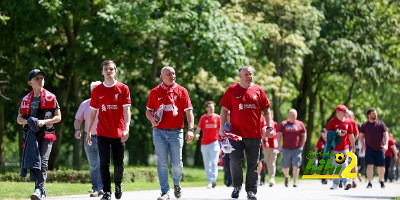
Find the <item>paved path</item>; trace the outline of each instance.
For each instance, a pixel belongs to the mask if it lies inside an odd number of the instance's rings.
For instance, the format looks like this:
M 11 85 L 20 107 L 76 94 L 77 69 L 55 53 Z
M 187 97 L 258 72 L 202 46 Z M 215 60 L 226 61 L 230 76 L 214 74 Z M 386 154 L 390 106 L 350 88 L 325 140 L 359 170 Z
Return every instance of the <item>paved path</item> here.
M 264 186 L 259 187 L 257 196 L 259 200 L 269 199 L 290 200 L 307 200 L 322 200 L 361 199 L 365 200 L 368 199 L 390 199 L 393 197 L 400 196 L 400 183 L 387 183 L 385 189 L 381 189 L 378 182 L 373 182 L 373 188 L 369 189 L 366 189 L 366 183 L 359 183 L 359 186 L 346 191 L 342 189 L 332 190 L 328 189 L 330 185 L 323 185 L 318 181 L 311 180 L 307 181 L 301 181 L 298 188 L 292 188 L 294 187 L 285 188 L 281 183 L 271 188 Z M 219 186 L 213 189 L 206 189 L 205 187 L 187 188 L 183 188 L 182 192 L 182 200 L 228 200 L 233 189 L 232 187 L 228 188 L 223 186 Z M 148 191 L 124 192 L 122 200 L 156 200 L 159 194 L 159 190 L 150 190 Z M 86 195 L 81 195 L 52 198 L 46 198 L 49 200 L 90 200 L 101 199 L 99 198 L 90 198 L 88 194 Z M 239 199 L 246 199 L 246 193 L 242 189 Z M 115 199 L 113 194 L 112 199 Z

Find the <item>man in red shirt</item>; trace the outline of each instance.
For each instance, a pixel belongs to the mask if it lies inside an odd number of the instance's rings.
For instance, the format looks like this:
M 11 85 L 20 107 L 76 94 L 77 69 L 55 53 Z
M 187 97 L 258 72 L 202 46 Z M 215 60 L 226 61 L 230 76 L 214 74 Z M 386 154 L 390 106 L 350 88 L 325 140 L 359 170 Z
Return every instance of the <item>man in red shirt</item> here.
M 278 144 L 277 137 L 277 133 L 279 129 L 278 124 L 277 122 L 273 121 L 273 113 L 274 112 L 270 111 L 270 118 L 272 121 L 274 129 L 273 130 L 272 134 L 270 136 L 263 139 L 263 143 L 262 147 L 264 155 L 265 162 L 267 166 L 268 173 L 270 178 L 269 181 L 269 186 L 271 187 L 275 184 L 276 164 L 277 155 L 279 151 L 277 150 Z
M 218 174 L 218 157 L 220 150 L 218 139 L 218 133 L 220 126 L 220 119 L 219 115 L 214 113 L 215 107 L 215 103 L 212 101 L 206 101 L 205 106 L 207 113 L 201 116 L 196 132 L 197 141 L 200 137 L 200 133 L 202 130 L 201 149 L 206 175 L 208 183 L 207 189 L 214 188 L 216 185 L 216 181 Z
M 288 120 L 283 121 L 279 127 L 278 138 L 278 151 L 283 152 L 282 157 L 282 162 L 283 172 L 285 176 L 285 186 L 288 187 L 289 183 L 289 169 L 291 165 L 293 168 L 293 177 L 294 181 L 293 183 L 293 187 L 297 187 L 298 176 L 302 160 L 302 153 L 303 149 L 307 136 L 306 131 L 307 131 L 302 121 L 297 120 L 297 111 L 294 109 L 290 109 L 288 115 Z M 283 144 L 281 147 L 281 138 L 283 138 Z
M 326 130 L 327 129 L 323 128 L 320 133 L 320 137 L 317 142 L 315 149 L 315 151 L 318 155 L 318 162 L 322 159 L 324 159 L 322 158 L 324 157 L 319 155 L 323 153 L 326 141 Z M 321 182 L 323 184 L 327 184 L 327 180 L 326 179 L 322 179 Z
M 335 154 L 342 153 L 346 156 L 349 151 L 351 145 L 353 151 L 355 150 L 355 146 L 354 135 L 357 131 L 357 128 L 353 126 L 351 121 L 347 118 L 345 116 L 347 109 L 347 107 L 343 105 L 338 105 L 336 108 L 336 117 L 332 118 L 328 123 L 326 129 L 328 131 L 338 131 L 338 136 L 340 136 L 340 142 L 337 146 L 333 148 L 331 153 Z M 345 186 L 345 191 L 352 187 L 347 178 L 342 178 L 342 181 Z M 337 189 L 339 185 L 339 179 L 334 179 L 331 189 Z M 347 167 L 348 163 L 347 156 L 346 159 L 342 166 L 340 173 Z M 335 162 L 333 162 L 333 165 L 339 165 Z M 336 159 L 333 156 L 332 160 Z
M 103 186 L 104 194 L 101 200 L 107 200 L 111 199 L 111 181 L 109 169 L 110 163 L 110 151 L 112 148 L 114 169 L 115 195 L 116 199 L 120 199 L 122 195 L 122 187 L 121 185 L 123 176 L 124 166 L 123 160 L 124 158 L 124 142 L 129 138 L 129 128 L 131 116 L 130 111 L 131 101 L 129 88 L 124 84 L 119 82 L 114 78 L 117 70 L 116 63 L 110 60 L 107 60 L 102 63 L 102 74 L 104 77 L 104 82 L 92 90 L 90 106 L 92 110 L 90 111 L 89 124 L 86 140 L 88 145 L 92 145 L 91 137 L 94 137 L 91 132 L 96 116 L 98 116 L 97 133 L 96 135 L 99 149 L 100 163 L 101 178 L 103 182 Z
M 385 170 L 384 179 L 386 183 L 388 179 L 391 183 L 394 179 L 394 166 L 397 159 L 398 159 L 397 154 L 397 149 L 395 143 L 396 143 L 394 139 L 392 134 L 389 134 L 388 147 L 388 148 L 385 154 Z
M 231 124 L 230 129 L 231 133 L 241 136 L 244 140 L 240 141 L 229 140 L 235 150 L 231 154 L 231 170 L 234 189 L 231 196 L 233 198 L 238 198 L 243 181 L 242 164 L 244 157 L 243 151 L 246 153 L 247 164 L 246 185 L 247 199 L 256 199 L 258 175 L 257 171 L 260 143 L 263 136 L 261 132 L 260 125 L 261 112 L 264 112 L 267 129 L 266 134 L 270 134 L 270 131 L 273 129 L 269 114 L 269 109 L 270 103 L 264 91 L 260 86 L 253 83 L 253 76 L 254 68 L 247 66 L 245 66 L 238 69 L 240 82 L 236 83 L 229 87 L 221 99 L 220 104 L 222 107 L 220 117 L 221 117 L 219 134 L 221 137 L 225 137 L 224 126 L 228 111 L 230 111 L 230 116 Z
M 176 198 L 181 198 L 181 190 L 180 183 L 182 176 L 183 167 L 182 156 L 183 139 L 184 117 L 184 113 L 186 113 L 189 128 L 186 134 L 186 139 L 189 144 L 193 140 L 194 122 L 191 100 L 186 89 L 175 82 L 176 79 L 175 70 L 170 66 L 162 68 L 160 77 L 163 83 L 152 89 L 148 98 L 146 116 L 151 123 L 153 128 L 153 141 L 157 157 L 157 167 L 159 180 L 161 188 L 161 195 L 157 200 L 165 200 L 170 198 L 169 194 L 168 173 L 168 155 L 169 153 L 172 167 L 172 176 L 174 187 L 174 194 Z
M 385 153 L 388 148 L 388 129 L 385 124 L 381 121 L 377 119 L 377 113 L 375 109 L 371 108 L 367 112 L 368 121 L 364 123 L 361 127 L 360 132 L 360 137 L 359 142 L 360 140 L 362 146 L 361 153 L 365 152 L 365 161 L 367 165 L 367 178 L 369 182 L 366 188 L 372 188 L 371 182 L 373 177 L 374 169 L 374 164 L 378 169 L 379 181 L 382 188 L 386 188 L 383 181 L 385 169 L 384 167 L 385 163 Z M 365 141 L 362 139 L 365 138 Z

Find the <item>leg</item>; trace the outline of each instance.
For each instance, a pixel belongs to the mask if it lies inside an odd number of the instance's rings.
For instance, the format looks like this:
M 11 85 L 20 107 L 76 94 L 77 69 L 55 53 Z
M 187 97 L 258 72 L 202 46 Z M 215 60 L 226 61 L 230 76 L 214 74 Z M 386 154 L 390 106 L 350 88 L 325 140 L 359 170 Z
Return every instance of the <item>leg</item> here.
M 260 143 L 260 139 L 243 139 L 243 141 L 245 145 L 245 150 L 247 162 L 246 184 L 246 192 L 250 192 L 251 191 L 255 193 L 256 195 L 257 191 L 257 184 L 258 178 L 257 169 L 259 156 L 260 148 L 259 149 Z
M 299 171 L 300 173 L 300 168 L 302 161 L 302 150 L 299 148 L 298 148 L 294 150 L 292 157 L 293 173 L 294 185 L 296 185 L 298 181 Z
M 124 165 L 123 161 L 124 159 L 124 143 L 122 143 L 120 138 L 113 138 L 111 147 L 112 147 L 113 162 L 114 166 L 114 183 L 117 185 L 121 185 L 123 177 Z
M 111 181 L 109 168 L 110 166 L 110 144 L 111 146 L 110 140 L 109 138 L 101 136 L 100 136 L 96 138 L 98 139 L 98 145 L 100 161 L 100 164 L 101 178 L 103 182 L 103 188 L 104 192 L 111 192 Z
M 224 157 L 224 178 L 226 186 L 230 186 L 232 184 L 232 180 L 230 168 L 230 154 L 225 154 Z
M 368 182 L 372 182 L 373 175 L 374 171 L 373 173 L 374 169 L 374 165 L 372 164 L 368 164 L 367 167 L 367 178 Z
M 154 128 L 153 129 L 153 143 L 155 147 L 155 151 L 157 156 L 157 168 L 159 181 L 162 193 L 166 193 L 169 191 L 168 176 L 168 157 L 169 147 L 168 142 L 166 139 L 166 131 L 160 129 Z
M 41 158 L 41 169 L 38 175 L 37 179 L 35 183 L 35 189 L 43 189 L 43 191 L 45 187 L 45 183 L 47 176 L 48 166 L 48 162 L 50 155 L 52 147 L 53 141 L 45 139 L 40 139 L 42 140 L 38 141 L 40 154 Z
M 210 151 L 210 155 L 211 169 L 210 173 L 211 177 L 211 182 L 216 182 L 218 174 L 218 162 L 220 147 L 218 143 L 218 141 L 214 141 L 216 142 L 212 143 Z
M 378 168 L 378 170 L 379 182 L 382 182 L 384 177 L 385 171 L 385 167 L 381 166 L 380 166 L 376 168 Z
M 391 157 L 391 160 L 389 170 L 389 177 L 388 177 L 390 182 L 392 182 L 394 180 L 395 176 L 395 162 L 394 157 Z
M 385 183 L 388 179 L 388 175 L 391 161 L 391 157 L 385 157 L 385 168 L 384 179 Z
M 285 148 L 283 149 L 282 158 L 282 166 L 283 170 L 282 170 L 286 179 L 290 178 L 289 177 L 289 169 L 292 164 L 291 161 L 292 160 L 291 157 L 291 149 L 287 149 Z
M 241 187 L 243 182 L 243 177 L 242 164 L 244 156 L 244 145 L 243 141 L 239 141 L 229 140 L 232 146 L 235 150 L 234 151 L 230 153 L 230 167 L 231 171 L 232 181 L 234 187 Z
M 201 145 L 201 150 L 203 158 L 204 168 L 206 173 L 206 177 L 209 184 L 211 181 L 211 169 L 210 152 L 210 144 L 207 145 Z
M 100 172 L 100 162 L 98 146 L 97 137 L 91 137 L 92 145 L 90 146 L 85 142 L 84 142 L 84 146 L 87 158 L 90 168 L 90 177 L 92 185 L 92 190 L 95 192 L 103 189 Z M 86 135 L 85 133 L 84 141 L 87 141 L 86 140 Z
M 183 130 L 181 129 L 179 130 L 169 131 L 168 134 L 168 141 L 170 149 L 170 156 L 172 168 L 172 176 L 174 185 L 179 185 L 182 177 L 183 167 L 182 157 L 183 137 Z

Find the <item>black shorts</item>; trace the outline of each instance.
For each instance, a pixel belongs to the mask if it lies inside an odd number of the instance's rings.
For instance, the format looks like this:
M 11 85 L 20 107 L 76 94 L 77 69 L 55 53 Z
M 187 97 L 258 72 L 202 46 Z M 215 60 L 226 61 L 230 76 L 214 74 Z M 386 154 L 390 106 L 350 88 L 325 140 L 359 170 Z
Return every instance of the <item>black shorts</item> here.
M 371 149 L 367 147 L 366 150 L 365 157 L 365 161 L 366 165 L 384 166 L 385 166 L 385 154 L 384 152 L 380 150 L 376 151 Z

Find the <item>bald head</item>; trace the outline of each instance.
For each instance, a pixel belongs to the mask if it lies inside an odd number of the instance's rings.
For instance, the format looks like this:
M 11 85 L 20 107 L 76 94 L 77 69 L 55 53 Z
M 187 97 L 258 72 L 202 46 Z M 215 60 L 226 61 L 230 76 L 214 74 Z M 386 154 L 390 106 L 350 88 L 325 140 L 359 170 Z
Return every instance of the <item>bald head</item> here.
M 172 67 L 168 66 L 161 68 L 161 73 L 160 78 L 163 82 L 165 84 L 169 86 L 173 85 L 174 84 L 175 84 L 176 77 L 175 75 L 175 71 Z

